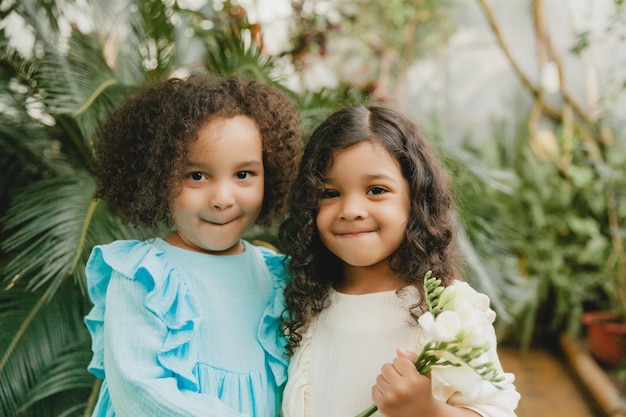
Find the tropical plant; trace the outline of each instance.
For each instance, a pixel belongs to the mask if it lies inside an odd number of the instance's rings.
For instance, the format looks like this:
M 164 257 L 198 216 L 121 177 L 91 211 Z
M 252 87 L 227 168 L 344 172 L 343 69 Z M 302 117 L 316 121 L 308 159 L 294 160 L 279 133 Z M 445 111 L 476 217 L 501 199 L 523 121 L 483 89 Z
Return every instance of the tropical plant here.
M 384 100 L 393 98 L 396 106 L 403 110 L 410 107 L 405 92 L 408 87 L 408 73 L 411 66 L 419 59 L 438 49 L 452 32 L 453 26 L 448 13 L 455 0 L 340 0 L 329 2 L 322 0 L 295 0 L 291 2 L 294 11 L 293 34 L 291 48 L 288 53 L 297 68 L 304 69 L 312 63 L 324 60 L 333 70 L 333 76 L 342 81 L 360 85 L 362 89 L 370 91 L 373 97 Z M 306 78 L 304 70 L 299 76 Z
M 463 182 L 464 205 L 468 211 L 490 213 L 489 222 L 484 222 L 487 216 L 475 215 L 468 217 L 475 238 L 480 233 L 499 236 L 506 244 L 507 252 L 519 265 L 529 288 L 534 294 L 534 303 L 524 306 L 527 322 L 522 333 L 517 336 L 527 345 L 533 336 L 532 332 L 557 334 L 565 330 L 577 335 L 581 330 L 580 314 L 591 308 L 616 307 L 624 290 L 620 237 L 625 234 L 626 208 L 624 204 L 626 148 L 620 139 L 611 147 L 603 151 L 603 158 L 593 157 L 590 145 L 566 129 L 559 131 L 560 137 L 548 135 L 543 139 L 550 145 L 532 148 L 527 141 L 528 131 L 521 125 L 513 137 L 505 134 L 505 129 L 497 129 L 498 136 L 506 139 L 469 147 L 470 151 L 494 168 L 511 174 L 510 188 L 478 190 L 467 181 Z M 568 143 L 568 148 L 559 150 L 558 143 Z
M 127 0 L 114 2 L 21 0 L 0 7 L 0 17 L 4 23 L 14 18 L 23 23 L 22 33 L 32 35 L 34 43 L 26 48 L 13 43 L 24 36 L 9 36 L 8 25 L 0 24 L 0 163 L 4 167 L 0 174 L 0 266 L 3 286 L 0 297 L 0 414 L 10 416 L 87 416 L 99 391 L 98 381 L 85 370 L 91 355 L 90 340 L 82 319 L 90 308 L 83 269 L 92 246 L 122 238 L 142 238 L 144 232 L 122 225 L 100 201 L 93 199 L 95 185 L 92 164 L 92 138 L 104 116 L 146 83 L 195 72 L 236 73 L 274 85 L 289 94 L 299 104 L 306 133 L 336 107 L 367 100 L 367 92 L 346 84 L 336 88 L 295 92 L 287 88 L 276 60 L 261 53 L 257 27 L 247 21 L 244 10 L 225 1 L 218 13 L 210 1 L 194 9 L 182 7 L 183 2 L 156 0 Z M 477 245 L 470 227 L 467 234 L 462 234 L 463 249 L 474 276 L 480 277 L 478 288 L 490 295 L 502 317 L 513 321 L 517 313 L 508 300 L 519 300 L 520 289 L 512 264 L 484 261 L 483 253 L 493 253 L 485 242 Z M 487 188 L 504 184 L 475 160 L 450 152 L 451 166 L 471 175 Z M 470 213 L 460 216 L 466 225 L 482 223 Z M 253 233 L 271 238 L 271 231 L 257 230 Z M 503 281 L 483 278 L 504 276 Z
M 0 414 L 8 416 L 75 416 L 87 414 L 97 396 L 98 382 L 85 370 L 91 355 L 90 340 L 82 319 L 90 308 L 83 268 L 93 245 L 123 238 L 142 238 L 143 232 L 121 224 L 94 195 L 95 184 L 92 166 L 92 138 L 103 118 L 138 88 L 146 83 L 192 72 L 237 73 L 281 88 L 297 101 L 308 124 L 313 124 L 307 116 L 343 100 L 357 99 L 360 95 L 347 89 L 298 95 L 281 85 L 280 72 L 254 41 L 253 26 L 226 1 L 221 12 L 215 12 L 210 3 L 197 10 L 181 8 L 177 3 L 158 0 L 117 2 L 112 4 L 95 1 L 79 3 L 29 0 L 16 2 L 1 10 L 3 21 L 23 22 L 23 33 L 31 33 L 35 41 L 29 48 L 19 47 L 13 43 L 25 37 L 8 35 L 5 24 L 0 31 L 0 163 L 4 167 L 0 178 L 2 242 L 0 255 L 3 283 L 0 293 Z
M 369 99 L 382 101 L 408 113 L 411 106 L 407 103 L 408 71 L 415 62 L 430 55 L 441 46 L 453 29 L 448 13 L 456 1 L 360 0 L 342 0 L 329 3 L 322 0 L 299 0 L 291 2 L 294 11 L 290 27 L 293 31 L 291 43 L 285 54 L 299 71 L 298 75 L 304 86 L 311 75 L 311 64 L 323 62 L 332 72 L 330 81 L 349 82 L 370 93 Z M 466 267 L 463 276 L 475 287 L 489 296 L 499 316 L 498 325 L 501 334 L 510 327 L 529 327 L 525 313 L 529 305 L 533 304 L 534 293 L 521 274 L 513 253 L 505 251 L 506 243 L 497 236 L 483 234 L 465 224 L 466 219 L 473 219 L 474 224 L 482 217 L 490 218 L 489 212 L 459 212 L 457 225 L 459 246 Z M 506 180 L 512 176 L 497 169 L 488 167 L 478 158 L 458 149 L 437 128 L 436 122 L 421 121 L 428 131 L 427 136 L 434 142 L 445 159 L 458 195 L 461 182 L 455 178 L 473 178 L 471 186 L 486 190 L 509 187 Z
M 622 0 L 604 3 L 607 16 L 603 28 L 573 32 L 576 40 L 568 49 L 560 48 L 553 38 L 545 2 L 539 0 L 532 2 L 532 16 L 536 43 L 539 78 L 534 80 L 519 63 L 506 41 L 496 14 L 487 0 L 477 0 L 498 43 L 518 79 L 533 101 L 523 126 L 518 127 L 516 136 L 511 138 L 500 132 L 504 140 L 492 141 L 477 152 L 482 160 L 490 160 L 491 166 L 509 168 L 519 180 L 513 198 L 502 197 L 502 210 L 491 208 L 506 230 L 500 230 L 516 254 L 523 270 L 537 290 L 536 303 L 529 308 L 529 316 L 539 325 L 549 322 L 548 330 L 580 333 L 580 315 L 588 309 L 617 309 L 626 319 L 626 254 L 624 244 L 626 229 L 626 207 L 624 203 L 626 147 L 622 133 L 624 127 L 618 106 L 626 91 L 623 74 L 615 74 L 587 58 L 599 45 L 623 40 L 626 15 Z M 586 104 L 574 91 L 571 75 L 578 69 L 591 72 L 607 71 L 609 75 L 601 84 L 585 79 L 582 86 L 588 96 L 601 95 L 595 101 Z M 618 59 L 613 62 L 614 68 L 621 67 Z M 579 65 L 565 64 L 567 58 Z M 540 312 L 548 317 L 538 321 Z M 518 222 L 505 220 L 508 215 Z

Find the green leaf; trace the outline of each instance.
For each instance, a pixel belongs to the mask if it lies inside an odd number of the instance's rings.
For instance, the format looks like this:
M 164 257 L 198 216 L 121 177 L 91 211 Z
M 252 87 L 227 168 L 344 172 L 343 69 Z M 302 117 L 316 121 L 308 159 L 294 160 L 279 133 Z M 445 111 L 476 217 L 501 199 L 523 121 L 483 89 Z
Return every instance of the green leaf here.
M 19 284 L 10 290 L 0 292 L 0 350 L 3 354 L 0 363 L 0 414 L 18 416 L 23 411 L 25 415 L 55 416 L 74 404 L 63 399 L 75 395 L 86 398 L 95 378 L 89 375 L 86 368 L 90 356 L 89 337 L 82 320 L 87 308 L 86 301 L 80 291 L 72 283 L 68 283 L 50 302 L 42 302 L 44 295 L 43 291 L 28 292 Z M 18 331 L 16 324 L 21 324 Z

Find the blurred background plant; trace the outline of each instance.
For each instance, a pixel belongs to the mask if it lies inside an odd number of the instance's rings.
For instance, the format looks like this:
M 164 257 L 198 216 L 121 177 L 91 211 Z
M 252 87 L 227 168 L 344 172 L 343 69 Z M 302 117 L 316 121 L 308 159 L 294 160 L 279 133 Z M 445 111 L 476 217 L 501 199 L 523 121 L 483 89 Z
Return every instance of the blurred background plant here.
M 467 266 L 467 275 L 474 285 L 489 295 L 501 319 L 497 322 L 501 338 L 525 347 L 545 338 L 554 340 L 562 331 L 581 335 L 581 313 L 593 309 L 617 309 L 626 312 L 626 272 L 624 268 L 626 149 L 624 113 L 626 109 L 626 54 L 616 53 L 626 38 L 626 13 L 621 0 L 595 2 L 535 0 L 502 3 L 484 0 L 457 0 L 444 2 L 397 0 L 392 1 L 366 0 L 341 1 L 303 0 L 293 2 L 296 19 L 289 25 L 296 40 L 288 49 L 296 62 L 298 86 L 324 85 L 329 88 L 349 81 L 369 92 L 371 98 L 386 101 L 418 118 L 447 161 L 459 206 L 459 241 Z
M 123 238 L 141 238 L 143 233 L 120 224 L 100 201 L 93 199 L 95 186 L 92 165 L 92 139 L 103 117 L 144 84 L 174 76 L 185 76 L 193 72 L 237 73 L 281 88 L 298 102 L 306 121 L 313 110 L 363 97 L 361 92 L 347 88 L 298 95 L 281 85 L 281 77 L 271 58 L 261 52 L 257 26 L 250 24 L 243 9 L 226 2 L 218 9 L 209 4 L 192 7 L 159 0 L 104 3 L 96 1 L 85 2 L 28 0 L 2 3 L 0 41 L 0 163 L 2 167 L 0 178 L 2 242 L 0 255 L 3 283 L 0 299 L 0 416 L 70 416 L 88 414 L 100 384 L 84 369 L 91 355 L 90 341 L 82 319 L 91 307 L 85 289 L 84 264 L 93 245 Z M 10 24 L 22 26 L 9 37 Z
M 622 290 L 626 176 L 626 149 L 614 108 L 623 95 L 623 81 L 585 112 L 571 93 L 559 55 L 544 25 L 544 1 L 536 0 L 528 14 L 536 35 L 537 68 L 551 67 L 552 83 L 549 94 L 540 76 L 527 76 L 507 45 L 498 23 L 500 16 L 484 0 L 390 0 L 292 0 L 279 10 L 277 1 L 194 1 L 170 0 L 76 1 L 18 0 L 1 2 L 0 11 L 0 262 L 2 285 L 0 297 L 0 416 L 87 416 L 100 385 L 85 369 L 91 354 L 89 337 L 82 319 L 91 306 L 85 291 L 84 264 L 93 245 L 121 238 L 142 238 L 143 233 L 120 224 L 101 202 L 93 199 L 94 177 L 91 162 L 91 140 L 102 118 L 145 83 L 195 72 L 235 73 L 280 87 L 300 105 L 305 133 L 335 108 L 351 103 L 383 101 L 415 116 L 438 147 L 448 167 L 458 203 L 459 244 L 466 263 L 467 278 L 490 297 L 499 316 L 498 327 L 502 339 L 525 347 L 544 335 L 566 330 L 579 333 L 577 318 L 584 309 L 602 306 Z M 422 63 L 452 61 L 451 56 L 441 60 L 436 53 L 446 54 L 463 28 L 454 20 L 454 10 L 465 10 L 471 2 L 480 12 L 518 82 L 513 121 L 493 117 L 489 131 L 475 132 L 467 128 L 461 140 L 452 138 L 443 115 L 416 109 L 415 85 L 437 84 L 446 71 L 426 72 L 426 84 L 414 80 Z M 566 56 L 578 58 L 604 39 L 582 30 Z M 606 2 L 615 4 L 607 21 L 607 34 L 624 25 L 621 1 Z M 275 230 L 254 230 L 249 237 L 272 241 Z M 283 40 L 282 46 L 271 43 L 270 33 L 277 22 L 286 24 L 276 31 Z M 434 95 L 432 105 L 442 102 Z

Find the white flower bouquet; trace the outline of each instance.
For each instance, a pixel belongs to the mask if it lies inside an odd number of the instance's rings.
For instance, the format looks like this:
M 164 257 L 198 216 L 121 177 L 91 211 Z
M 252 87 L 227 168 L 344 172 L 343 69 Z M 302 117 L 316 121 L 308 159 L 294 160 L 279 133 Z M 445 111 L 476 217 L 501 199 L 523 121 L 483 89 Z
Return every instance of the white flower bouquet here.
M 424 277 L 425 300 L 428 310 L 419 317 L 418 322 L 426 333 L 427 341 L 417 359 L 414 363 L 419 373 L 424 374 L 430 372 L 433 367 L 437 367 L 442 378 L 452 383 L 461 391 L 470 391 L 475 389 L 477 380 L 485 380 L 490 382 L 496 387 L 506 379 L 488 359 L 486 353 L 492 348 L 482 329 L 481 322 L 486 320 L 484 313 L 476 308 L 465 298 L 464 293 L 453 286 L 441 287 L 441 281 L 433 276 L 429 270 Z M 370 417 L 378 408 L 373 405 L 355 417 Z

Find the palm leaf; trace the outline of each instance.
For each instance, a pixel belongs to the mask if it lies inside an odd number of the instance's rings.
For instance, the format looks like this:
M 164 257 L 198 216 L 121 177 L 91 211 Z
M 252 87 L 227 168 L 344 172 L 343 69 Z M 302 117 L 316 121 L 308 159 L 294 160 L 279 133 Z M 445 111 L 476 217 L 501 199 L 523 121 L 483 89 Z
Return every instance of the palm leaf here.
M 47 36 L 37 36 L 38 40 L 47 49 L 53 49 L 59 45 L 59 23 L 61 14 L 60 7 L 63 7 L 63 2 L 52 2 L 45 0 L 23 0 L 15 4 L 15 10 L 25 21 L 25 23 L 33 28 L 36 35 L 40 35 L 44 34 Z
M 57 158 L 42 126 L 35 123 L 23 124 L 18 124 L 13 120 L 8 120 L 4 116 L 0 116 L 0 164 L 6 172 L 13 174 L 0 176 L 0 195 L 2 203 L 0 205 L 0 217 L 3 215 L 10 202 L 15 191 L 23 186 L 39 179 L 46 175 L 53 175 L 56 171 Z
M 209 37 L 204 64 L 208 71 L 217 75 L 223 75 L 236 73 L 248 78 L 270 84 L 278 84 L 278 75 L 272 58 L 263 54 L 261 49 L 255 45 L 249 30 L 242 30 L 232 27 L 228 27 L 222 30 L 214 30 L 206 33 Z
M 1 247 L 10 260 L 4 270 L 7 278 L 14 282 L 25 277 L 29 279 L 27 289 L 35 290 L 47 286 L 46 296 L 51 297 L 66 277 L 74 276 L 78 284 L 84 287 L 83 269 L 91 247 L 96 243 L 103 243 L 130 235 L 132 231 L 116 221 L 100 202 L 92 199 L 95 187 L 93 179 L 83 171 L 77 171 L 74 176 L 45 179 L 27 187 L 15 197 L 13 204 L 7 212 L 5 224 L 10 234 Z
M 42 100 L 48 113 L 54 115 L 70 141 L 65 143 L 81 157 L 84 166 L 90 166 L 91 148 L 89 142 L 97 131 L 101 120 L 109 114 L 111 110 L 124 101 L 129 91 L 128 87 L 121 86 L 116 76 L 108 66 L 95 36 L 85 36 L 74 30 L 69 41 L 71 52 L 69 59 L 53 54 L 46 55 L 41 61 L 40 68 L 36 75 L 38 85 L 42 92 Z
M 82 321 L 86 307 L 82 294 L 70 283 L 64 286 L 62 291 L 48 303 L 41 303 L 44 296 L 43 291 L 27 292 L 20 284 L 0 293 L 0 351 L 4 353 L 0 361 L 0 405 L 3 415 L 19 415 L 20 410 L 31 409 L 31 415 L 53 416 L 52 411 L 63 405 L 65 395 L 72 392 L 89 390 L 94 381 L 85 369 L 90 356 L 84 352 L 89 352 L 88 335 Z M 55 383 L 53 388 L 49 381 L 51 375 L 57 373 L 59 378 L 67 377 L 67 381 Z M 13 323 L 25 323 L 17 331 Z M 42 405 L 38 403 L 45 398 Z
M 310 134 L 315 127 L 321 123 L 330 113 L 342 107 L 354 104 L 361 104 L 369 101 L 367 94 L 363 92 L 347 86 L 343 86 L 336 89 L 330 89 L 324 88 L 314 91 L 306 91 L 302 94 L 294 97 L 301 111 L 304 131 Z
M 31 88 L 36 88 L 32 75 L 38 68 L 30 61 L 24 58 L 22 54 L 6 42 L 2 42 L 0 45 L 0 63 L 2 63 L 3 71 L 8 73 L 8 75 L 15 76 L 19 79 L 29 84 Z M 3 101 L 11 99 L 11 95 L 3 98 Z M 18 102 L 15 100 L 11 100 L 15 104 Z
M 42 402 L 46 401 L 46 407 L 50 407 L 47 401 L 63 394 L 77 390 L 83 393 L 81 398 L 86 398 L 86 394 L 90 391 L 94 383 L 94 376 L 88 373 L 86 368 L 91 358 L 91 353 L 88 348 L 89 344 L 88 339 L 83 338 L 64 349 L 51 361 L 41 373 L 36 382 L 28 391 L 23 402 L 17 412 L 18 416 L 23 414 L 33 407 L 35 407 Z M 77 405 L 80 409 L 85 408 L 87 402 L 83 401 L 82 403 Z M 74 406 L 66 411 L 70 412 L 74 410 Z

